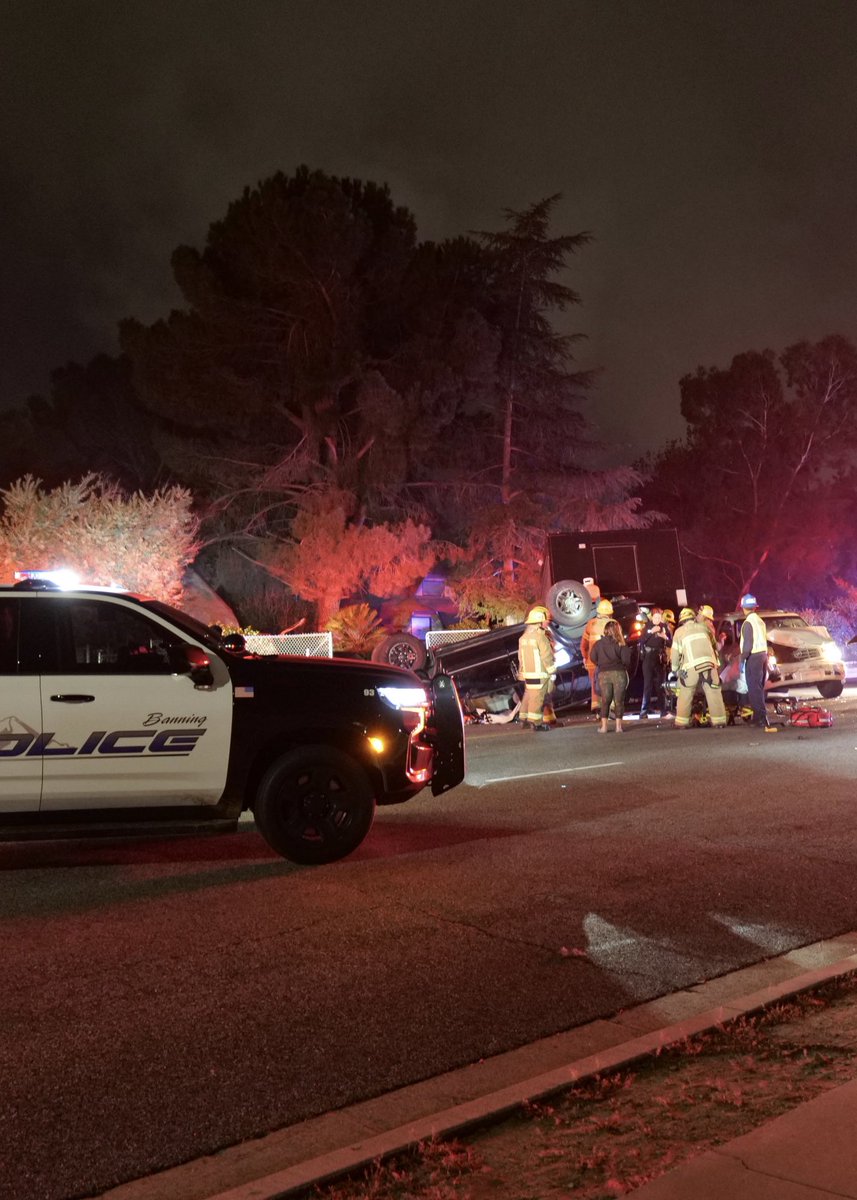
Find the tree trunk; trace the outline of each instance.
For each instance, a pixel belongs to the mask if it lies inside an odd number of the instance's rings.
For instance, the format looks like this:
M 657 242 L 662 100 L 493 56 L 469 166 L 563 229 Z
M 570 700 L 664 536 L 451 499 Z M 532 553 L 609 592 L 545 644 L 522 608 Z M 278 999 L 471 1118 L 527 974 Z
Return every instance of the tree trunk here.
M 318 631 L 322 631 L 326 629 L 328 623 L 331 619 L 339 610 L 342 597 L 338 592 L 334 593 L 327 593 L 316 600 L 316 627 Z

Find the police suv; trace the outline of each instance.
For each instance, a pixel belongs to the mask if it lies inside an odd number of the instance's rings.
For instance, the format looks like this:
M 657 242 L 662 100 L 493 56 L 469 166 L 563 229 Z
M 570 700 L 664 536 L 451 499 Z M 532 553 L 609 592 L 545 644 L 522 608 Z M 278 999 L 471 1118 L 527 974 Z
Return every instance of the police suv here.
M 460 783 L 464 775 L 464 727 L 456 690 L 448 676 L 438 675 L 428 686 L 408 671 L 371 662 L 290 657 L 255 657 L 225 643 L 197 620 L 156 600 L 100 589 L 60 590 L 39 580 L 0 587 L 0 838 L 155 832 L 185 828 L 233 831 L 242 810 L 251 809 L 259 830 L 275 851 L 298 863 L 326 863 L 347 855 L 361 843 L 371 827 L 376 805 L 406 801 L 428 785 L 436 796 Z

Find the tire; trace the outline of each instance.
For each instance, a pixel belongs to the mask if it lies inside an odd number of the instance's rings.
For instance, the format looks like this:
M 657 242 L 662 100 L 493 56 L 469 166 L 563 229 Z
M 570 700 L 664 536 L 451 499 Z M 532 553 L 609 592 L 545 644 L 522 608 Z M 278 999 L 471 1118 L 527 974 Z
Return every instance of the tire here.
M 834 681 L 825 681 L 817 684 L 818 691 L 821 697 L 825 699 L 834 699 L 838 697 L 842 694 L 844 686 L 842 681 L 836 680 Z
M 427 661 L 427 654 L 425 644 L 419 639 L 410 634 L 402 633 L 387 636 L 372 650 L 372 661 L 393 665 L 415 671 L 424 669 Z
M 591 617 L 594 609 L 592 597 L 584 585 L 574 580 L 563 580 L 551 585 L 546 596 L 546 603 L 555 622 L 560 625 L 572 628 L 582 628 Z
M 337 861 L 355 850 L 362 842 L 371 828 L 375 811 L 375 799 L 369 779 L 353 759 L 335 748 L 318 745 L 297 748 L 276 760 L 265 773 L 259 786 L 254 805 L 256 824 L 263 837 L 277 853 L 295 863 L 315 865 Z

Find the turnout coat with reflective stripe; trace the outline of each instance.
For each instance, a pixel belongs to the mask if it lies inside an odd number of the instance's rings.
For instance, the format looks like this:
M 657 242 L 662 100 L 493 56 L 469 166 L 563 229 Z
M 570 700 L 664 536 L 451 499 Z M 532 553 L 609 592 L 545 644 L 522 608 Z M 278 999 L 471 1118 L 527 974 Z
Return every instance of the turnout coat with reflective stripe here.
M 671 669 L 676 672 L 691 669 L 700 671 L 713 667 L 718 668 L 717 656 L 712 644 L 708 628 L 702 621 L 688 621 L 678 627 L 674 635 L 671 651 Z
M 555 662 L 553 646 L 546 632 L 538 624 L 527 627 L 519 642 L 519 676 L 527 682 L 542 682 L 555 672 Z
M 585 626 L 581 641 L 581 653 L 587 671 L 595 670 L 595 665 L 591 656 L 592 648 L 603 635 L 605 626 L 613 618 L 604 616 L 597 616 L 590 619 Z

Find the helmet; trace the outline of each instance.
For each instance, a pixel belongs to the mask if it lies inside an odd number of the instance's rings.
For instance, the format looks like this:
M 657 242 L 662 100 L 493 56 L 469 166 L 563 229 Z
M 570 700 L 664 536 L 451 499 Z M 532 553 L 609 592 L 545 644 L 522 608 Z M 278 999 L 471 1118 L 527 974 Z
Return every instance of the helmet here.
M 758 606 L 756 597 L 752 594 L 748 593 L 742 596 L 740 602 L 740 607 L 743 609 L 748 609 L 755 608 Z
M 614 610 L 611 602 L 606 599 L 600 599 L 596 608 L 597 615 L 602 617 L 607 616 L 612 616 Z
M 525 621 L 526 624 L 538 624 L 550 620 L 550 614 L 547 608 L 543 606 L 534 606 L 527 615 Z
M 667 609 L 663 610 L 663 619 L 671 624 L 675 624 L 675 615 L 673 609 Z
M 680 610 L 678 618 L 680 624 L 686 620 L 694 618 L 695 614 L 693 610 L 688 607 L 684 607 Z
M 713 619 L 714 613 L 712 606 L 704 604 L 698 609 L 698 615 L 702 618 L 709 619 Z

